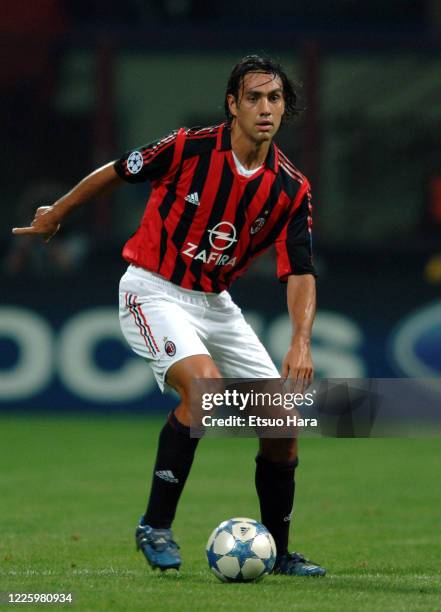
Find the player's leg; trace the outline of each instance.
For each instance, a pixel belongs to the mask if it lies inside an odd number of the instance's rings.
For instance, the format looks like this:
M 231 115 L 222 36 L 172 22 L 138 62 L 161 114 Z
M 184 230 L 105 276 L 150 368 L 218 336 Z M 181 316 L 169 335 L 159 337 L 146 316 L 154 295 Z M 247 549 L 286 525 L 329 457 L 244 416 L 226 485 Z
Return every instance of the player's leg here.
M 198 440 L 189 437 L 189 394 L 190 382 L 193 377 L 219 377 L 218 372 L 192 321 L 202 319 L 203 311 L 199 309 L 198 301 L 193 295 L 189 304 L 181 301 L 178 289 L 163 279 L 136 270 L 125 274 L 120 285 L 120 319 L 122 330 L 132 349 L 146 360 L 151 367 L 159 386 L 163 390 L 166 383 L 176 389 L 180 397 L 180 403 L 176 411 L 170 415 L 160 434 L 150 498 L 147 510 L 136 530 L 137 547 L 142 549 L 150 565 L 163 569 L 179 567 L 181 560 L 170 528 L 182 490 L 190 470 Z
M 274 538 L 277 550 L 277 558 L 273 573 L 301 576 L 323 576 L 327 572 L 324 568 L 309 560 L 299 553 L 288 553 L 288 546 L 289 532 L 293 509 L 295 490 L 295 471 L 298 464 L 297 443 L 296 438 L 270 439 L 260 438 L 259 443 L 259 452 L 256 458 L 256 474 L 255 481 L 260 503 L 262 523 L 266 526 Z
M 177 391 L 180 397 L 180 403 L 170 415 L 160 433 L 147 510 L 136 531 L 136 540 L 138 548 L 142 550 L 148 562 L 153 568 L 158 567 L 163 570 L 168 569 L 179 569 L 181 561 L 177 545 L 173 539 L 171 528 L 179 500 L 191 468 L 199 439 L 190 436 L 191 411 L 190 402 L 192 380 L 196 378 L 216 378 L 221 377 L 218 370 L 210 357 L 206 355 L 196 355 L 182 359 L 171 366 L 166 376 L 167 383 Z
M 319 566 L 312 564 L 296 553 L 288 554 L 288 540 L 295 490 L 295 471 L 298 463 L 297 450 L 297 440 L 293 438 L 271 439 L 260 439 L 256 465 L 255 483 L 260 505 L 262 522 L 273 535 L 278 552 L 277 570 L 281 573 L 303 575 L 323 575 L 326 571 Z M 239 308 L 235 306 L 230 297 L 226 295 L 224 310 L 228 324 L 222 326 L 222 318 L 218 311 L 222 310 L 220 306 L 213 310 L 213 320 L 220 322 L 213 327 L 214 331 L 208 341 L 207 346 L 224 376 L 228 378 L 241 378 L 272 379 L 281 377 L 266 350 L 255 333 L 245 320 Z
M 182 359 L 171 367 L 166 376 L 167 383 L 177 391 L 180 397 L 180 402 L 176 409 L 170 414 L 160 434 L 155 464 L 153 472 L 152 483 L 147 509 L 144 518 L 144 523 L 156 529 L 169 529 L 175 516 L 177 505 L 191 468 L 199 439 L 190 436 L 191 411 L 190 401 L 192 381 L 196 378 L 220 378 L 219 371 L 210 357 L 206 355 L 197 355 Z
M 284 438 L 285 439 L 261 438 L 259 442 L 259 451 L 256 458 L 255 484 L 259 499 L 262 522 L 274 537 L 276 545 L 278 556 L 286 554 L 288 550 L 288 541 L 294 501 L 295 489 L 295 470 L 298 464 L 296 439 Z

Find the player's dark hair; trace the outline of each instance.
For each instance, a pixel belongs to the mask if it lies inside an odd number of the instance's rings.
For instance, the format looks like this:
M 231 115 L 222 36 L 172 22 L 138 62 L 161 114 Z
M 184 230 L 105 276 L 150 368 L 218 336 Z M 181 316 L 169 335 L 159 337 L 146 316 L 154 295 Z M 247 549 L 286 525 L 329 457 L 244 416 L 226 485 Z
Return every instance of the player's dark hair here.
M 285 103 L 285 110 L 283 119 L 287 120 L 299 114 L 303 109 L 296 107 L 298 97 L 294 83 L 291 81 L 279 63 L 268 57 L 255 55 L 250 55 L 241 59 L 233 68 L 228 81 L 225 95 L 224 106 L 227 122 L 231 123 L 233 117 L 230 112 L 228 102 L 228 95 L 233 95 L 238 102 L 240 89 L 243 85 L 245 75 L 254 72 L 269 74 L 280 78 L 283 86 L 283 95 Z

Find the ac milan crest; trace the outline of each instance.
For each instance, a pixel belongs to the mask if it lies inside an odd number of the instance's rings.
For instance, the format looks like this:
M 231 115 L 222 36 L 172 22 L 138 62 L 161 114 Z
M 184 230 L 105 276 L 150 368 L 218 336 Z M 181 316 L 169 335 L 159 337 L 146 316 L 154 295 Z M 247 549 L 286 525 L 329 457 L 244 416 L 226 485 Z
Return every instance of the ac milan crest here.
M 176 351 L 176 347 L 173 341 L 167 340 L 169 341 L 166 341 L 164 346 L 166 354 L 171 357 L 175 355 Z
M 266 221 L 267 220 L 262 217 L 255 219 L 250 229 L 250 234 L 253 235 L 260 231 L 264 225 Z

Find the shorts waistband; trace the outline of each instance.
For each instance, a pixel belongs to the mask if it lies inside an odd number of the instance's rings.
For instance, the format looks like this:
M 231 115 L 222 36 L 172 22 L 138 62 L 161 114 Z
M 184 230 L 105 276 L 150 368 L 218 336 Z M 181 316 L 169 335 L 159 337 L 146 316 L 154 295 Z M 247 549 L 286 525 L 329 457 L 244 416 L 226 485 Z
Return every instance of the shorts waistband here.
M 184 288 L 177 285 L 157 274 L 140 267 L 130 264 L 127 271 L 130 273 L 143 279 L 155 286 L 166 290 L 167 294 L 172 295 L 190 303 L 212 305 L 220 304 L 224 302 L 225 298 L 229 295 L 227 291 L 224 291 L 218 294 L 205 292 Z

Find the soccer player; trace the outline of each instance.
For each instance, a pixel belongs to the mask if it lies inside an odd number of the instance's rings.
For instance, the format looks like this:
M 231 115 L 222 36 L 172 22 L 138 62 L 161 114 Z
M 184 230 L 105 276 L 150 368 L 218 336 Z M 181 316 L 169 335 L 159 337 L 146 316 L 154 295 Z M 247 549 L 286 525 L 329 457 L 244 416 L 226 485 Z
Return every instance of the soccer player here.
M 148 361 L 162 391 L 167 384 L 178 392 L 181 401 L 161 430 L 148 505 L 136 530 L 136 542 L 153 568 L 180 568 L 181 558 L 171 528 L 177 505 L 192 465 L 198 439 L 190 437 L 190 387 L 194 378 L 245 378 L 274 379 L 280 376 L 270 357 L 227 291 L 232 282 L 246 271 L 253 259 L 274 244 L 277 249 L 277 277 L 287 285 L 287 303 L 294 331 L 280 373 L 306 389 L 313 376 L 310 339 L 315 310 L 315 272 L 312 261 L 310 184 L 272 141 L 283 119 L 296 113 L 296 92 L 282 67 L 269 58 L 248 55 L 234 67 L 228 81 L 225 98 L 226 122 L 215 127 L 178 129 L 162 139 L 126 153 L 121 159 L 99 168 L 51 206 L 38 207 L 31 226 L 12 230 L 16 234 L 40 234 L 47 242 L 57 232 L 66 215 L 77 206 L 124 183 L 152 182 L 152 189 L 140 226 L 123 248 L 123 258 L 130 264 L 120 283 L 120 316 L 122 331 L 133 350 Z M 307 576 L 325 575 L 325 569 L 297 553 L 288 553 L 288 537 L 295 491 L 295 470 L 298 463 L 296 439 L 260 439 L 256 463 L 255 482 L 261 510 L 261 521 L 273 535 L 278 550 L 274 573 Z

